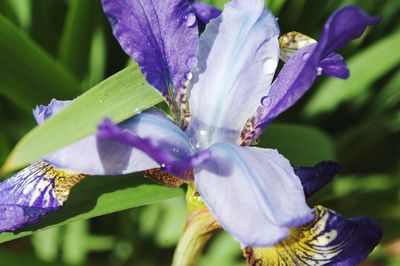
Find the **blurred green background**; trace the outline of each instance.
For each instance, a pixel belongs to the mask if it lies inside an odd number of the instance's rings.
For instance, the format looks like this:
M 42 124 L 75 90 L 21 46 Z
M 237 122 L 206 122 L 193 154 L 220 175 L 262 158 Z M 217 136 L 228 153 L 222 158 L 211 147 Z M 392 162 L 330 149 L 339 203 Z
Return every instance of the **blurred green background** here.
M 336 160 L 344 164 L 344 169 L 334 181 L 310 200 L 310 204 L 320 204 L 333 209 L 346 216 L 361 215 L 374 216 L 383 227 L 385 237 L 364 265 L 400 265 L 400 68 L 400 0 L 378 0 L 265 0 L 266 4 L 278 18 L 282 33 L 295 30 L 317 39 L 328 16 L 340 6 L 356 3 L 370 14 L 384 16 L 381 24 L 369 28 L 365 35 L 340 52 L 345 58 L 351 71 L 350 79 L 345 81 L 322 77 L 299 103 L 274 122 L 260 141 L 260 146 L 277 148 L 295 165 L 311 166 L 321 160 Z M 72 99 L 128 65 L 129 60 L 112 37 L 109 26 L 101 10 L 100 0 L 0 0 L 0 162 L 3 163 L 16 143 L 35 125 L 31 111 L 37 104 L 47 104 L 51 98 Z M 90 180 L 72 192 L 68 214 L 55 215 L 46 222 L 28 229 L 33 231 L 53 224 L 51 229 L 39 231 L 28 237 L 7 241 L 20 236 L 0 234 L 0 265 L 133 265 L 137 266 L 170 265 L 174 248 L 184 226 L 186 211 L 182 189 L 165 189 L 137 175 Z M 201 266 L 214 265 L 244 265 L 239 245 L 222 231 L 212 239 L 197 264 Z M 108 201 L 108 209 L 94 214 L 98 205 Z M 72 207 L 80 205 L 82 196 L 87 201 L 84 209 Z M 140 201 L 129 202 L 131 194 L 139 195 Z M 221 8 L 225 1 L 209 1 Z M 94 181 L 101 188 L 93 188 Z M 128 207 L 147 205 L 132 209 Z M 63 225 L 55 226 L 66 219 Z

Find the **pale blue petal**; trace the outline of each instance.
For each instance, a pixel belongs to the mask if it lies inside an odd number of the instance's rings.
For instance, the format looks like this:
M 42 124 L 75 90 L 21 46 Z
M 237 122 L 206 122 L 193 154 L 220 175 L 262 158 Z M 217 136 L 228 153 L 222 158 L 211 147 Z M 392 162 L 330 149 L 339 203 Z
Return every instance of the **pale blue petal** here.
M 268 10 L 264 10 L 264 0 L 235 0 L 226 5 L 222 15 L 210 22 L 201 37 L 198 55 L 198 65 L 194 72 L 190 97 L 190 107 L 192 116 L 188 131 L 188 134 L 196 140 L 201 148 L 205 148 L 214 143 L 222 141 L 236 142 L 247 120 L 256 110 L 262 96 L 266 94 L 272 80 L 279 57 L 279 47 L 278 40 L 279 30 L 275 18 Z
M 67 106 L 72 102 L 71 100 L 61 101 L 54 99 L 52 99 L 48 106 L 38 105 L 33 111 L 34 119 L 35 117 L 36 122 L 40 125 L 46 120 L 59 112 Z
M 92 135 L 61 149 L 43 158 L 48 162 L 59 168 L 64 168 L 87 174 L 100 175 L 114 175 L 130 173 L 159 167 L 161 166 L 143 152 L 139 150 L 120 143 L 116 141 L 98 138 L 94 135 Z M 135 116 L 126 121 L 119 124 L 119 126 L 139 137 L 149 139 L 158 145 L 165 145 L 169 143 L 178 149 L 182 152 L 191 152 L 191 148 L 187 136 L 164 114 L 154 109 L 152 109 Z
M 303 189 L 299 179 L 288 161 L 275 150 L 250 147 L 242 147 L 227 143 L 217 143 L 210 148 L 212 157 L 201 166 L 195 168 L 195 180 L 197 187 L 207 206 L 225 230 L 231 234 L 244 245 L 252 247 L 273 245 L 287 236 L 290 228 L 304 224 L 313 218 L 312 211 L 306 204 Z

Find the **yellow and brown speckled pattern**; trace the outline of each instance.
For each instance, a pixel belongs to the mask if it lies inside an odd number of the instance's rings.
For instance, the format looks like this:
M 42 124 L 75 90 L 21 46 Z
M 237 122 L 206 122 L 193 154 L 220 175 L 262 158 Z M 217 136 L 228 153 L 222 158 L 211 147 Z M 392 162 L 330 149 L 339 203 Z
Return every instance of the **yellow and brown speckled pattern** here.
M 291 57 L 300 49 L 306 46 L 316 43 L 317 42 L 313 39 L 301 33 L 293 31 L 294 32 L 290 32 L 283 35 L 279 38 L 280 50 L 280 56 L 283 61 L 288 61 L 290 57 Z
M 345 239 L 341 239 L 340 244 L 333 244 L 339 233 L 334 228 L 328 228 L 327 224 L 330 214 L 327 209 L 318 205 L 315 209 L 315 218 L 313 222 L 291 230 L 290 236 L 274 246 L 265 248 L 246 248 L 242 251 L 247 259 L 248 265 L 257 266 L 285 266 L 308 265 L 325 265 L 331 262 L 333 258 L 339 254 L 342 250 Z
M 61 205 L 66 201 L 69 195 L 71 188 L 83 180 L 86 176 L 82 174 L 75 172 L 66 170 L 62 170 L 55 168 L 49 164 L 41 161 L 39 167 L 44 171 L 43 178 L 50 179 L 54 179 L 54 187 L 53 191 L 55 196 Z
M 151 169 L 144 171 L 144 176 L 158 183 L 165 185 L 169 187 L 179 187 L 183 184 L 189 182 L 193 180 L 193 170 L 189 170 L 187 174 L 184 178 L 179 178 L 172 175 L 168 173 L 163 172 L 158 168 L 153 168 L 155 169 Z

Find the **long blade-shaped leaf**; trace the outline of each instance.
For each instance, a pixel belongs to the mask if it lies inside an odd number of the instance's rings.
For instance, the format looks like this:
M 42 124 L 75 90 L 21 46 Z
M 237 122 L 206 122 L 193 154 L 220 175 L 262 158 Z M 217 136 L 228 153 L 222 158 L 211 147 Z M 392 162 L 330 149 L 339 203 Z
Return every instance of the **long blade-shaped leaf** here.
M 92 37 L 95 23 L 98 19 L 97 18 L 100 13 L 100 1 L 96 1 L 88 0 L 84 1 L 78 0 L 69 0 L 69 9 L 60 45 L 59 55 L 61 60 L 74 74 L 80 78 L 84 77 L 88 70 L 88 64 Z
M 68 70 L 58 63 L 42 49 L 29 39 L 29 37 L 4 17 L 0 14 L 0 93 L 5 95 L 16 104 L 27 111 L 31 110 L 37 103 L 41 103 L 49 101 L 52 97 L 65 98 L 75 97 L 80 91 L 80 85 Z
M 174 189 L 159 185 L 151 184 L 138 176 L 130 175 L 126 176 L 100 177 L 93 176 L 88 178 L 71 191 L 70 198 L 62 208 L 46 217 L 38 223 L 24 228 L 19 233 L 0 233 L 0 243 L 26 236 L 38 231 L 68 223 L 91 218 L 131 208 L 154 203 L 170 198 L 183 195 L 183 190 L 179 189 Z
M 121 71 L 97 85 L 79 97 L 70 105 L 58 114 L 32 130 L 21 139 L 8 158 L 2 170 L 4 172 L 10 171 L 26 165 L 33 161 L 37 160 L 57 149 L 72 143 L 84 137 L 96 132 L 97 125 L 105 117 L 109 117 L 115 122 L 123 121 L 141 110 L 146 109 L 162 101 L 161 96 L 147 84 L 138 66 L 135 64 Z

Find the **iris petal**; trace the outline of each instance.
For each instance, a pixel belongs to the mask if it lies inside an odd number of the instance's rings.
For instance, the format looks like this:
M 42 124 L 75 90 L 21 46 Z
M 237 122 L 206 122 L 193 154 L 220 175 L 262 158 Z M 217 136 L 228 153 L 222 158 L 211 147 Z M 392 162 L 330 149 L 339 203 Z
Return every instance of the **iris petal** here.
M 36 121 L 40 126 L 45 120 L 46 120 L 59 112 L 68 105 L 73 102 L 69 100 L 65 101 L 61 101 L 54 99 L 52 99 L 48 106 L 39 105 L 33 110 L 33 114 Z
M 295 174 L 292 167 L 284 157 L 274 150 L 251 147 L 241 147 L 237 145 L 226 143 L 217 143 L 210 148 L 211 158 L 195 169 L 195 181 L 199 192 L 210 210 L 224 229 L 234 236 L 238 241 L 247 246 L 264 246 L 274 244 L 287 236 L 289 232 L 289 228 L 309 222 L 312 218 L 312 210 L 306 205 L 304 193 L 299 179 Z
M 127 130 L 120 126 L 114 125 L 111 121 L 106 119 L 99 125 L 99 129 L 97 134 L 99 139 L 104 140 L 108 140 L 119 143 L 127 147 L 131 147 L 144 152 L 156 162 L 158 167 L 165 171 L 176 175 L 183 178 L 187 172 L 192 168 L 202 163 L 209 158 L 210 152 L 206 150 L 195 153 L 195 151 L 192 147 L 188 138 L 181 129 L 171 122 L 169 124 L 164 123 L 163 127 L 158 128 L 154 128 L 153 134 L 142 134 L 138 131 Z
M 312 167 L 294 167 L 294 172 L 299 178 L 303 187 L 306 197 L 310 197 L 318 191 L 324 186 L 331 181 L 336 174 L 342 169 L 342 165 L 338 163 L 330 161 L 323 161 Z
M 270 100 L 267 105 L 262 106 L 263 111 L 258 111 L 262 116 L 259 120 L 257 127 L 261 130 L 265 128 L 274 118 L 294 104 L 311 86 L 318 75 L 324 73 L 338 77 L 346 77 L 348 74 L 344 63 L 340 61 L 336 55 L 330 60 L 320 63 L 334 52 L 334 51 L 343 47 L 352 40 L 360 37 L 368 25 L 373 25 L 379 22 L 380 18 L 368 16 L 364 11 L 355 6 L 349 6 L 341 9 L 331 15 L 326 24 L 318 44 L 309 45 L 301 49 L 286 63 L 271 87 L 270 91 L 268 96 Z M 325 71 L 322 67 L 326 67 Z
M 112 139 L 92 135 L 57 151 L 45 157 L 45 160 L 58 167 L 75 170 L 86 174 L 101 175 L 115 175 L 136 172 L 160 167 L 160 164 L 153 160 L 151 157 L 141 150 Z M 133 134 L 138 137 L 144 139 L 151 139 L 151 143 L 164 147 L 170 151 L 172 156 L 185 156 L 191 152 L 191 148 L 187 136 L 163 113 L 154 109 L 150 109 L 123 122 L 118 125 L 122 131 Z
M 43 216 L 60 208 L 67 199 L 71 188 L 84 179 L 84 175 L 69 171 L 57 169 L 44 162 L 38 162 L 28 167 L 4 181 L 0 183 L 0 232 L 9 231 L 14 231 L 23 226 L 37 221 Z
M 193 85 L 191 89 L 189 102 L 192 116 L 188 131 L 189 135 L 198 140 L 200 146 L 204 148 L 220 141 L 237 142 L 246 121 L 255 111 L 261 97 L 266 94 L 274 74 L 279 56 L 279 46 L 277 38 L 280 33 L 275 18 L 268 10 L 264 10 L 264 0 L 235 0 L 225 5 L 222 15 L 208 23 L 200 39 L 200 45 L 198 55 L 198 64 L 193 76 Z
M 126 53 L 132 57 L 140 66 L 148 82 L 163 94 L 164 96 L 169 94 L 169 90 L 177 90 L 185 86 L 187 80 L 190 73 L 196 62 L 195 58 L 198 45 L 198 32 L 196 18 L 190 5 L 187 0 L 164 0 L 160 1 L 150 0 L 102 0 L 103 8 L 110 21 L 114 35 Z
M 333 211 L 320 206 L 315 207 L 315 218 L 313 222 L 291 230 L 290 237 L 271 247 L 261 248 L 245 248 L 244 253 L 249 265 L 265 266 L 270 265 L 285 265 L 289 266 L 304 265 L 334 265 L 351 266 L 356 265 L 366 258 L 380 240 L 382 233 L 377 222 L 367 217 L 355 217 L 350 219 L 346 219 Z
M 219 16 L 221 13 L 222 12 L 218 9 L 207 3 L 201 2 L 196 2 L 192 3 L 192 6 L 196 15 L 200 20 L 202 22 L 205 24 L 209 23 L 210 20 L 215 18 Z

